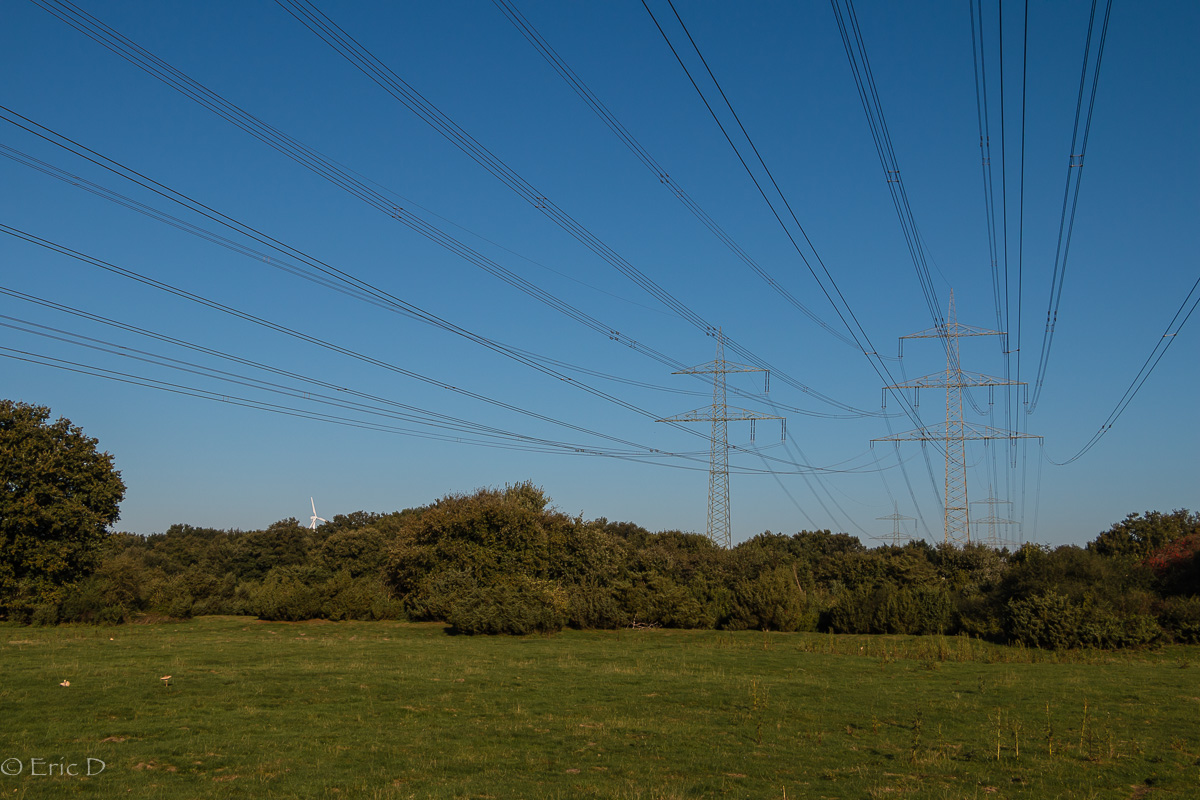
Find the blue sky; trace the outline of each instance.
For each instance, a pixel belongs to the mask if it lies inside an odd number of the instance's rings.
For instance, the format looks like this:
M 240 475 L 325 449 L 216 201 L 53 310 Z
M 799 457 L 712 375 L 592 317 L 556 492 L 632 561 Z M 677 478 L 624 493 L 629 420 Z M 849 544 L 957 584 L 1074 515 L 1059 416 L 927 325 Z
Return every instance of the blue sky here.
M 148 534 L 176 523 L 249 529 L 308 514 L 311 495 L 322 515 L 423 505 L 447 493 L 532 479 L 567 513 L 703 532 L 707 490 L 708 426 L 687 432 L 653 420 L 709 405 L 712 387 L 644 354 L 648 349 L 684 366 L 712 360 L 716 342 L 577 241 L 360 72 L 273 1 L 202 3 L 80 2 L 83 11 L 255 118 L 343 167 L 363 185 L 601 325 L 601 333 L 528 296 L 240 130 L 30 2 L 7 4 L 0 39 L 3 107 L 116 162 L 412 305 L 545 366 L 541 371 L 463 337 L 278 270 L 283 255 L 200 216 L 7 121 L 0 122 L 0 223 L 340 348 L 342 353 L 233 317 L 10 235 L 0 236 L 3 396 L 52 407 L 112 451 L 129 489 L 118 528 Z M 730 404 L 788 417 L 785 443 L 776 422 L 730 423 L 733 537 L 825 527 L 866 538 L 891 533 L 894 508 L 910 533 L 940 541 L 943 459 L 935 446 L 870 444 L 916 426 L 893 396 L 880 416 L 883 383 L 764 202 L 641 3 L 512 3 L 668 174 L 764 271 L 838 335 L 806 317 L 737 258 L 600 121 L 491 2 L 322 4 L 319 9 L 525 182 L 707 324 L 717 325 L 755 361 L 778 369 L 765 399 L 760 375 L 730 376 Z M 1197 155 L 1200 6 L 1170 2 L 1114 6 L 1107 34 L 1059 312 L 1041 394 L 1032 412 L 977 389 L 966 421 L 1045 436 L 1010 455 L 1004 444 L 968 444 L 969 499 L 1005 501 L 971 510 L 1021 521 L 1008 534 L 1050 543 L 1085 542 L 1132 510 L 1200 508 L 1196 472 L 1199 321 L 1184 325 L 1138 395 L 1097 445 L 1065 467 L 1107 419 L 1198 279 Z M 828 3 L 684 3 L 676 7 L 838 289 L 879 355 L 895 357 L 898 338 L 933 325 Z M 920 232 L 941 314 L 953 289 L 961 323 L 998 328 L 982 177 L 970 4 L 864 2 L 855 7 L 906 194 Z M 1034 381 L 1046 323 L 1090 2 L 1033 7 L 1029 21 L 1021 182 L 1022 7 L 1004 6 L 1004 153 L 1001 159 L 997 6 L 981 4 L 997 214 L 1006 193 L 1009 348 L 1021 330 L 1020 380 Z M 84 181 L 256 250 L 250 258 L 79 188 Z M 898 381 L 946 369 L 937 340 L 907 341 L 903 361 L 883 361 Z M 648 4 L 710 99 L 720 100 L 666 1 Z M 1006 370 L 1000 337 L 963 340 L 963 368 L 995 376 Z M 395 412 L 396 402 L 420 409 L 412 422 L 319 404 L 317 394 Z M 427 410 L 504 432 L 502 439 L 429 427 Z M 343 417 L 351 427 L 214 400 L 213 395 Z M 188 349 L 28 300 L 48 301 L 190 344 Z M 924 389 L 917 412 L 923 425 L 943 421 L 945 396 Z M 174 384 L 184 395 L 96 377 L 97 369 Z M 363 428 L 363 424 L 402 426 L 420 436 Z M 510 448 L 552 440 L 551 452 Z M 246 379 L 287 386 L 284 397 Z

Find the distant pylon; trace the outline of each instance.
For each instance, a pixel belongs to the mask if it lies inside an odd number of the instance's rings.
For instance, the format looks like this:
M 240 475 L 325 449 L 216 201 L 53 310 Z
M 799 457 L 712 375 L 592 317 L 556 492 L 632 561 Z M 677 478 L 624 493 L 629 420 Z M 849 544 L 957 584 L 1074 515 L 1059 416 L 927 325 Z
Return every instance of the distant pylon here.
M 1022 383 L 964 371 L 961 367 L 959 338 L 970 336 L 1001 335 L 1001 332 L 963 325 L 957 321 L 953 291 L 951 289 L 948 316 L 943 325 L 899 338 L 904 339 L 943 338 L 947 356 L 947 366 L 944 374 L 933 374 L 885 388 L 898 389 L 944 388 L 946 392 L 946 414 L 944 426 L 928 426 L 912 431 L 871 441 L 935 441 L 941 443 L 945 457 L 944 537 L 946 543 L 965 544 L 971 541 L 966 469 L 965 441 L 1043 437 L 966 423 L 963 419 L 962 392 L 963 388 L 1018 385 Z
M 893 521 L 893 530 L 890 536 L 878 536 L 872 538 L 888 541 L 893 546 L 900 546 L 902 540 L 906 541 L 912 539 L 907 534 L 903 534 L 901 530 L 901 522 L 905 520 L 915 521 L 915 518 L 900 515 L 898 512 L 898 503 L 894 503 L 894 514 L 888 516 L 875 518 L 879 520 L 888 520 Z
M 727 405 L 725 375 L 729 373 L 769 372 L 764 369 L 724 360 L 723 331 L 719 328 L 709 333 L 717 339 L 716 357 L 713 361 L 671 374 L 711 374 L 713 378 L 713 400 L 710 408 L 703 408 L 656 421 L 663 422 L 711 422 L 709 491 L 706 535 L 715 544 L 728 549 L 733 541 L 731 534 L 727 423 L 731 421 L 751 421 L 751 440 L 754 436 L 754 424 L 756 420 L 785 419 L 779 416 L 763 414 Z
M 987 535 L 980 540 L 986 545 L 996 549 L 1016 544 L 1015 540 L 1007 535 L 997 535 L 997 525 L 1019 525 L 1015 520 L 998 517 L 995 512 L 994 507 L 998 505 L 1011 505 L 1011 501 L 1000 500 L 992 495 L 982 501 L 972 501 L 972 505 L 989 505 L 989 512 L 987 516 L 975 520 L 976 524 L 986 526 Z

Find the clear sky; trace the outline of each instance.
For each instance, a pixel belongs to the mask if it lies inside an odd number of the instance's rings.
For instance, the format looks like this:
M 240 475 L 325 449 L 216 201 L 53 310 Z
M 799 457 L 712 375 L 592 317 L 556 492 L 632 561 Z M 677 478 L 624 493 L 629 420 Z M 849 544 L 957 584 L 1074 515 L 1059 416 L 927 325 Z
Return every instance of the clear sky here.
M 785 441 L 776 421 L 730 423 L 733 538 L 824 527 L 868 538 L 890 534 L 897 511 L 908 534 L 941 540 L 944 461 L 938 445 L 870 443 L 874 439 L 945 422 L 945 393 L 925 388 L 914 409 L 892 394 L 882 412 L 883 385 L 947 370 L 938 340 L 908 340 L 898 362 L 898 337 L 933 327 L 954 292 L 959 322 L 1009 334 L 962 340 L 962 369 L 1028 382 L 1030 395 L 973 389 L 963 411 L 967 422 L 1044 436 L 1023 444 L 969 442 L 966 453 L 973 515 L 1017 520 L 1000 532 L 1046 543 L 1083 543 L 1132 511 L 1199 507 L 1200 320 L 1169 326 L 1199 277 L 1200 6 L 1191 1 L 1113 4 L 1082 167 L 1069 168 L 1091 3 L 1033 4 L 1026 27 L 1022 4 L 979 4 L 974 48 L 971 2 L 860 2 L 854 9 L 892 149 L 882 166 L 833 9 L 825 2 L 676 3 L 675 8 L 804 231 L 792 220 L 666 0 L 577 3 L 509 2 L 665 175 L 645 166 L 491 2 L 326 2 L 316 7 L 402 82 L 470 139 L 458 147 L 296 19 L 303 10 L 263 0 L 174 3 L 79 0 L 96 36 L 125 36 L 165 73 L 172 68 L 246 115 L 242 125 L 310 147 L 341 185 L 288 157 L 45 10 L 70 6 L 9 0 L 0 27 L 0 226 L 1 396 L 52 407 L 111 451 L 128 487 L 119 528 L 148 535 L 175 523 L 248 529 L 312 513 L 397 510 L 476 488 L 532 479 L 567 513 L 704 532 L 708 482 L 709 426 L 654 421 L 711 405 L 712 382 L 672 371 L 714 359 L 716 343 L 703 326 L 720 326 L 729 338 L 728 360 L 773 367 L 767 396 L 759 373 L 729 376 L 729 405 L 787 418 Z M 1153 352 L 1178 330 L 1144 386 L 1104 436 L 1076 460 Z M 778 222 L 659 31 L 656 18 L 786 222 Z M 267 245 L 128 179 L 135 174 L 265 236 Z M 1068 175 L 1080 179 L 1067 260 L 1055 259 Z M 903 189 L 924 254 L 915 263 L 891 192 Z M 991 240 L 979 131 L 986 110 L 995 221 Z M 372 300 L 335 277 L 314 281 L 307 258 L 387 294 Z M 1086 119 L 1105 3 L 1095 17 L 1080 127 Z M 1049 309 L 1059 308 L 1040 390 L 1036 390 Z M 492 175 L 462 149 L 482 148 L 508 179 Z M 677 192 L 723 231 L 744 259 L 701 222 Z M 63 253 L 64 248 L 127 271 L 123 274 Z

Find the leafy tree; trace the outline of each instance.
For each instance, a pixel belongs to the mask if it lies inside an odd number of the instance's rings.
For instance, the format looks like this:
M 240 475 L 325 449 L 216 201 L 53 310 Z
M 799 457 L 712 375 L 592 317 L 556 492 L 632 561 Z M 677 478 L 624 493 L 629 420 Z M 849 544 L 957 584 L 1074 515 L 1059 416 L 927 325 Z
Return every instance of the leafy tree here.
M 1190 512 L 1185 509 L 1179 509 L 1167 514 L 1156 511 L 1148 511 L 1144 514 L 1132 513 L 1088 544 L 1088 549 L 1104 556 L 1131 556 L 1138 559 L 1145 558 L 1158 549 L 1190 534 L 1200 534 L 1200 512 Z
M 453 602 L 447 618 L 453 632 L 467 634 L 502 634 L 525 635 L 535 633 L 553 633 L 562 629 L 568 617 L 568 599 L 566 593 L 552 581 L 534 579 L 522 574 L 504 575 L 486 586 L 479 586 L 467 592 Z
M 85 436 L 82 430 L 63 417 L 51 424 L 49 408 L 0 399 L 0 529 L 0 613 L 19 613 L 35 604 L 55 602 L 64 596 L 65 588 L 87 575 L 95 565 L 100 547 L 117 517 L 125 487 L 110 454 L 98 451 L 96 439 Z
M 805 594 L 793 569 L 786 566 L 779 566 L 760 573 L 755 579 L 739 581 L 734 588 L 734 607 L 724 625 L 731 629 L 743 629 L 748 628 L 783 631 L 810 630 L 816 627 L 815 614 L 809 614 Z
M 408 611 L 414 618 L 445 619 L 455 601 L 477 587 L 490 587 L 503 577 L 522 576 L 532 579 L 551 579 L 551 543 L 569 538 L 578 527 L 576 521 L 549 507 L 549 500 L 542 490 L 525 481 L 502 490 L 482 489 L 470 495 L 451 495 L 407 518 L 390 551 L 384 575 L 396 595 L 404 599 Z

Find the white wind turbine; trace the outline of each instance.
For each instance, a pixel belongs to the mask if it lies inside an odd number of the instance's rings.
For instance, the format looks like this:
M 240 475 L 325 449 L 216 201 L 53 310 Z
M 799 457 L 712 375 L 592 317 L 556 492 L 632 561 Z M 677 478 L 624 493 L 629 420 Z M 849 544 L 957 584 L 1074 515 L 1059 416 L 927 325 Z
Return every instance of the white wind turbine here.
M 313 513 L 310 519 L 310 524 L 309 529 L 316 529 L 318 521 L 323 522 L 329 522 L 325 519 L 317 516 L 315 508 L 315 500 L 310 496 L 310 501 Z

